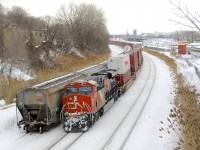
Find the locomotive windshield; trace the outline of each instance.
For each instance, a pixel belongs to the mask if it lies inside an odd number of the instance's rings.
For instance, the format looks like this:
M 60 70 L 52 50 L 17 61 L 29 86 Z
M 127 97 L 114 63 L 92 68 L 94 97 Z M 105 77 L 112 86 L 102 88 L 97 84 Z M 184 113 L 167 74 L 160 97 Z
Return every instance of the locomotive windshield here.
M 84 86 L 86 87 L 81 87 L 79 88 L 79 92 L 85 95 L 90 95 L 92 91 L 92 88 L 88 86 Z
M 86 95 L 90 95 L 92 91 L 92 87 L 86 86 L 77 88 L 73 87 L 70 87 L 66 88 L 65 95 L 70 95 L 76 93 L 78 93 Z
M 67 95 L 72 94 L 77 92 L 77 88 L 71 87 L 70 88 L 66 88 L 65 95 Z

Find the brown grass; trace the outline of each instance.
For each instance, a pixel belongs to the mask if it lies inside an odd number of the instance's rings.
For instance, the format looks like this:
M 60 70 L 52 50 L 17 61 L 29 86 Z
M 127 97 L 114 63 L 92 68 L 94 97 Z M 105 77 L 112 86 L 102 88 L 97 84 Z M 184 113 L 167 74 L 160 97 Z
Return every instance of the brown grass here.
M 4 98 L 6 102 L 6 104 L 12 103 L 14 98 L 15 98 L 17 92 L 28 86 L 42 82 L 68 73 L 71 72 L 75 71 L 88 66 L 99 63 L 103 61 L 107 60 L 110 55 L 110 51 L 108 49 L 105 54 L 98 54 L 91 52 L 85 52 L 84 55 L 86 58 L 87 59 L 83 59 L 77 56 L 72 54 L 66 55 L 61 55 L 55 58 L 55 62 L 56 60 L 62 66 L 58 69 L 43 69 L 36 72 L 37 78 L 33 80 L 29 81 L 18 81 L 15 79 L 10 79 L 10 81 L 7 77 L 1 76 L 0 77 L 0 98 Z
M 12 103 L 14 98 L 15 98 L 17 92 L 19 92 L 19 90 L 29 85 L 31 81 L 25 81 L 27 82 L 21 81 L 19 81 L 15 79 L 9 79 L 9 78 L 4 76 L 0 76 L 0 92 L 1 90 L 0 98 L 6 99 L 5 100 L 6 104 L 8 104 Z
M 174 102 L 175 106 L 174 108 L 170 110 L 169 118 L 167 118 L 170 124 L 169 123 L 169 128 L 174 131 L 176 127 L 174 126 L 179 125 L 178 129 L 181 133 L 179 141 L 175 149 L 195 150 L 199 150 L 200 148 L 200 110 L 199 97 L 200 95 L 195 88 L 190 86 L 185 82 L 184 78 L 181 74 L 177 72 L 177 66 L 173 59 L 168 57 L 163 54 L 145 49 L 144 51 L 158 57 L 166 62 L 169 67 L 170 67 L 175 85 L 176 85 L 174 93 L 175 93 L 175 97 Z M 168 132 L 169 134 L 169 130 L 168 128 Z

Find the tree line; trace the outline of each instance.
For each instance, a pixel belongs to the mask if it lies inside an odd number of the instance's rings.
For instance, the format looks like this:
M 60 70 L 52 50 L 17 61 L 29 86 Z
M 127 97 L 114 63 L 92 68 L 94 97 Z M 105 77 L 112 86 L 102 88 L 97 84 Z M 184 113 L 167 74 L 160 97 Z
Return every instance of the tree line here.
M 18 6 L 14 6 L 9 9 L 5 8 L 1 3 L 0 6 L 0 59 L 2 64 L 4 63 L 14 64 L 18 63 L 29 64 L 28 66 L 35 69 L 40 69 L 41 67 L 45 67 L 43 62 L 40 57 L 41 51 L 46 53 L 47 56 L 49 49 L 56 51 L 58 49 L 66 54 L 72 47 L 79 49 L 81 51 L 92 51 L 98 53 L 104 53 L 108 46 L 109 38 L 109 34 L 106 25 L 106 19 L 103 10 L 99 8 L 93 4 L 79 4 L 71 3 L 66 6 L 62 5 L 55 17 L 49 16 L 39 17 L 35 17 L 30 14 L 23 8 Z M 36 38 L 33 31 L 38 30 L 44 31 L 45 36 L 45 40 L 40 43 L 36 43 Z M 1 70 L 2 71 L 4 67 L 2 65 Z M 23 62 L 27 61 L 27 63 Z

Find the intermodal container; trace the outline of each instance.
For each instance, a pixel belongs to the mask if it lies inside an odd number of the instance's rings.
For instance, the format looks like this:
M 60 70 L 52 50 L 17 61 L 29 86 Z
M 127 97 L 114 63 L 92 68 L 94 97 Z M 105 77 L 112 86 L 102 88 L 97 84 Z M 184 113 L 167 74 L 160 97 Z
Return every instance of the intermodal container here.
M 122 54 L 112 57 L 110 57 L 108 61 L 108 69 L 113 69 L 117 70 L 116 80 L 118 84 L 118 86 L 122 86 L 128 82 L 131 78 L 130 63 L 130 59 L 129 54 Z

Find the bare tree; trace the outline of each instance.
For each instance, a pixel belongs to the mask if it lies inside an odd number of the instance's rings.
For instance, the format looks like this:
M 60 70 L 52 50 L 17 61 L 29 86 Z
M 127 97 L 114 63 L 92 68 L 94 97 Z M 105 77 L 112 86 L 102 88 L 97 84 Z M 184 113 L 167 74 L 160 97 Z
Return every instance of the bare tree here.
M 5 48 L 4 44 L 3 40 L 4 42 L 4 26 L 3 22 L 4 24 L 5 14 L 5 9 L 0 2 L 0 62 L 1 64 L 3 60 L 1 59 L 5 58 L 3 56 Z
M 64 22 L 67 26 L 70 32 L 71 37 L 73 40 L 73 45 L 81 50 L 84 50 L 101 51 L 107 47 L 108 45 L 108 33 L 106 25 L 106 20 L 104 16 L 104 13 L 102 9 L 98 9 L 95 4 L 81 4 L 77 5 L 73 3 L 70 3 L 68 7 L 62 6 L 58 13 L 58 18 Z
M 57 20 L 56 19 L 56 24 L 52 27 L 55 29 L 53 29 L 55 33 L 56 45 L 57 48 L 63 52 L 66 52 L 64 53 L 68 52 L 68 51 L 71 47 L 72 44 L 70 43 L 72 43 L 70 37 L 69 29 L 68 28 L 65 24 L 61 23 Z
M 168 1 L 175 7 L 174 15 L 175 14 L 180 20 L 181 18 L 181 21 L 173 20 L 170 19 L 170 21 L 174 22 L 181 25 L 188 27 L 193 30 L 197 30 L 200 31 L 200 15 L 196 10 L 193 14 L 191 10 L 190 11 L 187 5 L 183 6 L 182 6 L 180 2 L 177 4 L 175 3 L 171 0 Z
M 15 64 L 21 64 L 25 65 L 24 62 L 26 58 L 27 60 L 27 53 L 25 49 L 25 33 L 22 31 L 16 29 L 10 28 L 6 28 L 8 29 L 4 29 L 4 40 L 5 48 L 3 56 L 6 63 L 10 65 L 8 65 L 9 69 L 9 77 L 10 77 L 12 70 Z
M 3 24 L 5 20 L 5 10 L 4 6 L 0 3 L 0 24 Z
M 52 43 L 55 37 L 57 29 L 55 25 L 55 18 L 54 18 L 50 16 L 45 16 L 43 17 L 44 25 L 46 39 Z
M 40 58 L 40 48 L 35 46 L 34 43 L 35 43 L 35 39 L 32 32 L 30 32 L 30 38 L 28 42 L 26 42 L 26 49 L 28 53 L 28 57 L 30 61 L 30 68 L 32 68 L 36 70 L 40 69 L 44 67 L 43 63 Z
M 12 9 L 7 12 L 8 17 L 11 21 L 11 23 L 15 23 L 17 25 L 21 27 L 25 27 L 23 26 L 26 25 L 28 20 L 27 20 L 29 15 L 25 9 L 18 6 L 13 6 Z

